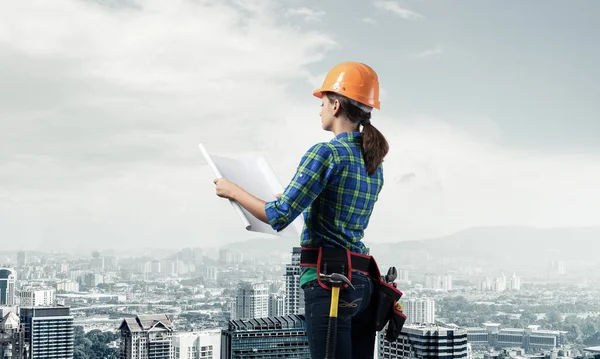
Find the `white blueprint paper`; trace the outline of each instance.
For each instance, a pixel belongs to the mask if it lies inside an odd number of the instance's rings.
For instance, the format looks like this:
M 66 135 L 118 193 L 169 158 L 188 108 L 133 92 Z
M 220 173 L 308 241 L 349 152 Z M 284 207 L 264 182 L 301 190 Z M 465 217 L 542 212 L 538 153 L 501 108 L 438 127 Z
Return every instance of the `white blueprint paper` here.
M 208 152 L 201 142 L 199 148 L 212 171 L 215 178 L 224 178 L 239 185 L 253 195 L 263 200 L 268 201 L 275 199 L 275 195 L 283 192 L 284 189 L 268 162 L 263 156 L 255 156 L 241 155 L 234 158 L 215 155 Z M 299 238 L 301 234 L 303 226 L 303 218 L 302 214 L 295 219 L 289 226 L 279 233 L 272 229 L 270 225 L 259 220 L 238 204 L 236 201 L 229 200 L 246 230 L 250 231 L 282 236 Z

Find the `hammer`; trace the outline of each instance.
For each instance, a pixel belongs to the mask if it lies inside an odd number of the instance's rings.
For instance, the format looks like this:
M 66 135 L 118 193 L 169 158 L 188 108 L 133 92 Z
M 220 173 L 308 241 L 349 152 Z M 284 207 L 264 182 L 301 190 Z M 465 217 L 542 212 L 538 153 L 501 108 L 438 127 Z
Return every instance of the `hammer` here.
M 332 287 L 332 293 L 331 298 L 330 311 L 326 344 L 326 350 L 325 359 L 335 359 L 335 354 L 337 331 L 337 320 L 338 312 L 339 294 L 340 288 L 344 283 L 349 285 L 352 289 L 356 289 L 354 287 L 347 277 L 338 273 L 334 273 L 329 275 L 324 274 L 320 274 L 320 280 L 324 282 L 329 282 Z

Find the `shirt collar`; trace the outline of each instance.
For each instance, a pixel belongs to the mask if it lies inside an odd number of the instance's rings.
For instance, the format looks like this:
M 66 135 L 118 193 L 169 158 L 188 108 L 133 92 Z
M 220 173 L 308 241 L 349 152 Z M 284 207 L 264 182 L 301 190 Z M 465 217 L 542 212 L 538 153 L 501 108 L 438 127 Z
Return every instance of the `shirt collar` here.
M 333 138 L 331 141 L 351 142 L 355 142 L 361 139 L 361 132 L 342 132 Z

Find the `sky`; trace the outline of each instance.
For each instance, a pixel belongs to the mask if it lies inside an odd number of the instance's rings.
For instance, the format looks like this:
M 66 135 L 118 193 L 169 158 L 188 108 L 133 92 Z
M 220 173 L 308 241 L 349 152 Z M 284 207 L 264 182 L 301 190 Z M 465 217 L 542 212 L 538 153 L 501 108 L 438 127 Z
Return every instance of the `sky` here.
M 600 2 L 525 1 L 341 0 L 219 0 L 52 0 L 2 3 L 0 14 L 0 236 L 2 249 L 111 248 L 213 246 L 260 236 L 244 230 L 229 203 L 215 195 L 210 168 L 205 164 L 197 146 L 200 141 L 212 152 L 223 155 L 264 154 L 285 186 L 291 178 L 303 153 L 316 142 L 331 140 L 332 134 L 320 129 L 320 101 L 311 95 L 331 67 L 344 60 L 368 63 L 379 75 L 381 86 L 381 110 L 374 110 L 372 122 L 388 139 L 391 149 L 384 162 L 385 184 L 364 239 L 373 242 L 393 242 L 439 236 L 475 226 L 515 225 L 545 227 L 600 226 L 600 101 L 594 101 L 600 92 L 600 51 L 595 34 L 600 33 L 600 25 L 594 17 L 600 10 Z

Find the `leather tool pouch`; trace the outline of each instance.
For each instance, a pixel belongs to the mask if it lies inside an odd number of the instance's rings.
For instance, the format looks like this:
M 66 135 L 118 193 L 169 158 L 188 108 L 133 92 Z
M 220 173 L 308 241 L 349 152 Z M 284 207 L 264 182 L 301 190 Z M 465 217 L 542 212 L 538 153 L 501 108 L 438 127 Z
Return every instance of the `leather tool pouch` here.
M 406 320 L 406 316 L 395 308 L 396 304 L 402 296 L 402 292 L 395 288 L 391 285 L 380 280 L 377 286 L 377 294 L 375 298 L 376 302 L 375 321 L 377 331 L 380 331 L 384 329 L 385 325 L 389 323 L 385 339 L 392 342 L 396 340 L 399 335 Z
M 319 250 L 317 265 L 317 277 L 319 285 L 325 289 L 331 290 L 331 285 L 326 281 L 321 281 L 320 274 L 329 274 L 338 273 L 344 275 L 351 281 L 352 279 L 352 270 L 350 256 L 350 251 L 346 249 L 324 247 L 320 247 Z M 341 288 L 342 289 L 348 288 L 348 284 L 343 284 Z
M 389 321 L 388 328 L 386 332 L 386 336 L 385 337 L 387 341 L 392 342 L 396 341 L 396 340 L 400 334 L 405 323 L 407 318 L 406 315 L 399 311 L 394 307 L 391 317 Z

